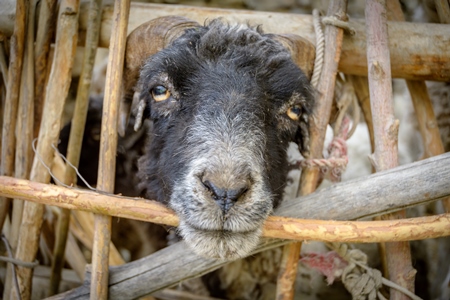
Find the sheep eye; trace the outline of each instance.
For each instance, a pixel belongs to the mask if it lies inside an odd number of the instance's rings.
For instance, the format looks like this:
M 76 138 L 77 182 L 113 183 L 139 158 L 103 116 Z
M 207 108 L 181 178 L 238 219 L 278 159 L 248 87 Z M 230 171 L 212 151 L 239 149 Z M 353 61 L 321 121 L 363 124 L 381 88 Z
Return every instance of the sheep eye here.
M 295 121 L 299 120 L 300 116 L 302 112 L 302 108 L 296 105 L 291 107 L 287 110 L 287 114 L 289 118 Z
M 171 95 L 169 91 L 166 87 L 160 85 L 155 87 L 150 91 L 154 100 L 158 102 L 161 101 L 167 100 L 170 96 Z

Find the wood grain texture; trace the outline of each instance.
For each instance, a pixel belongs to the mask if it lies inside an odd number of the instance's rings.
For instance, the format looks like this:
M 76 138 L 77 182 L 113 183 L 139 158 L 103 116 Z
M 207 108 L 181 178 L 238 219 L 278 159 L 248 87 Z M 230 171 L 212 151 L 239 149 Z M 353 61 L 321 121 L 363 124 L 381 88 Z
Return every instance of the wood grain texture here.
M 365 13 L 366 18 L 368 75 L 370 96 L 371 109 L 373 121 L 375 144 L 374 153 L 370 155 L 371 161 L 377 172 L 398 166 L 398 137 L 399 121 L 394 118 L 394 105 L 392 97 L 392 87 L 391 62 L 389 44 L 390 39 L 387 28 L 387 13 L 385 0 L 366 0 Z M 414 286 L 415 270 L 412 266 L 411 257 L 410 246 L 408 242 L 390 242 L 385 244 L 386 254 L 386 259 L 390 280 L 414 293 Z M 390 299 L 409 299 L 409 297 L 395 289 L 390 288 Z M 389 215 L 383 217 L 389 219 L 405 218 L 407 213 L 403 210 Z
M 58 19 L 58 25 L 55 49 L 55 55 L 49 80 L 44 107 L 44 113 L 37 143 L 37 151 L 41 157 L 35 156 L 30 177 L 32 181 L 48 183 L 50 178 L 48 171 L 41 162 L 41 158 L 45 165 L 51 166 L 53 158 L 53 150 L 49 145 L 56 145 L 59 134 L 61 116 L 64 104 L 61 100 L 66 98 L 71 80 L 72 59 L 74 55 L 76 46 L 78 29 L 78 0 L 66 0 L 61 3 L 61 7 Z M 41 227 L 43 219 L 44 209 L 43 205 L 30 202 L 25 202 L 24 209 L 16 254 L 16 258 L 25 261 L 30 262 L 34 261 L 38 249 Z M 17 267 L 17 271 L 22 299 L 29 299 L 31 296 L 31 284 L 32 270 L 28 268 Z M 16 293 L 10 293 L 13 298 Z
M 326 25 L 324 34 L 325 40 L 325 48 L 323 60 L 323 65 L 320 78 L 316 87 L 317 93 L 315 106 L 312 114 L 309 119 L 310 125 L 310 158 L 315 159 L 321 159 L 324 146 L 326 131 L 329 121 L 333 102 L 337 71 L 342 48 L 342 44 L 344 32 L 342 28 L 330 25 Z M 301 243 L 294 244 L 285 246 L 283 250 L 283 256 L 278 277 L 276 296 L 277 300 L 290 300 L 294 298 L 295 284 L 297 273 L 298 256 L 301 250 Z M 302 170 L 297 196 L 310 194 L 315 191 L 319 180 L 320 172 L 320 168 L 314 167 L 307 167 Z M 334 17 L 346 22 L 348 18 L 346 14 L 347 6 L 347 1 L 343 0 L 330 1 L 327 13 L 328 17 Z
M 391 53 L 392 77 L 416 80 L 427 80 L 450 81 L 450 32 L 446 26 L 441 24 L 434 24 L 399 22 L 388 22 L 388 30 L 390 38 L 389 47 Z M 202 24 L 208 19 L 221 17 L 232 22 L 248 22 L 255 25 L 262 24 L 265 32 L 272 33 L 295 33 L 314 43 L 315 39 L 311 15 L 251 11 L 193 7 L 178 5 L 163 5 L 143 3 L 133 3 L 130 12 L 129 32 L 144 22 L 157 17 L 171 15 L 178 15 L 187 17 Z M 349 25 L 356 31 L 355 35 L 344 34 L 342 53 L 339 65 L 339 71 L 348 74 L 367 76 L 366 39 L 365 24 L 363 20 L 350 20 Z M 108 47 L 111 31 L 112 7 L 104 7 L 100 43 L 101 47 Z M 86 29 L 86 20 L 82 18 L 80 22 L 81 29 Z
M 284 201 L 275 212 L 276 215 L 297 218 L 332 220 L 347 220 L 371 217 L 411 206 L 427 203 L 450 195 L 450 186 L 447 181 L 450 176 L 450 152 L 442 155 L 349 181 L 337 184 L 301 198 Z M 199 276 L 215 269 L 226 263 L 199 257 L 190 251 L 185 243 L 181 242 L 140 260 L 118 267 L 110 268 L 110 299 L 129 299 L 171 286 L 185 278 Z M 107 202 L 107 210 L 101 206 L 106 196 L 87 191 L 77 191 L 6 177 L 0 177 L 0 194 L 7 196 L 42 202 L 49 198 L 53 198 L 55 202 L 73 209 L 94 210 L 124 217 L 124 208 L 119 206 L 117 201 Z M 138 201 L 126 208 L 144 220 L 151 220 L 150 214 L 159 222 L 163 216 L 155 217 L 153 209 L 146 209 Z M 81 287 L 65 294 L 55 296 L 51 299 L 87 299 L 89 294 L 89 281 Z M 263 239 L 261 246 L 254 252 L 259 252 L 272 247 L 279 246 L 287 242 Z M 154 202 L 148 201 L 166 217 L 173 216 L 167 208 Z M 42 194 L 35 189 L 34 184 L 42 185 Z M 163 221 L 169 224 L 176 219 Z M 64 193 L 69 193 L 70 198 Z
M 97 182 L 97 188 L 102 191 L 112 193 L 114 189 L 117 146 L 117 138 L 118 112 L 121 94 L 125 48 L 126 48 L 127 29 L 130 5 L 130 0 L 115 0 L 112 28 L 104 94 L 100 144 L 100 151 Z M 93 270 L 92 274 L 91 299 L 108 299 L 109 259 L 111 236 L 111 217 L 97 213 L 94 218 L 94 239 L 92 261 Z

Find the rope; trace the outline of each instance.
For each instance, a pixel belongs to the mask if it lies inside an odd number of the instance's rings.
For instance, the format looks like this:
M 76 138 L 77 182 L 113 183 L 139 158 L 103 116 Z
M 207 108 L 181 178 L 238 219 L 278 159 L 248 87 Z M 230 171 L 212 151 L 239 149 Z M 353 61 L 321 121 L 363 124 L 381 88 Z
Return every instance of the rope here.
M 328 150 L 329 155 L 325 158 L 317 159 L 312 158 L 308 159 L 303 159 L 292 164 L 290 168 L 295 168 L 316 167 L 320 169 L 323 176 L 333 182 L 340 181 L 342 175 L 345 170 L 348 163 L 346 140 L 352 135 L 359 120 L 359 111 L 357 108 L 357 100 L 353 88 L 350 83 L 344 85 L 343 93 L 338 102 L 339 113 L 334 128 L 334 139 L 330 144 Z M 311 83 L 316 89 L 322 72 L 324 59 L 325 41 L 324 34 L 321 26 L 319 9 L 313 9 L 313 22 L 316 38 L 316 53 L 313 74 L 311 79 Z M 341 21 L 334 17 L 327 17 L 322 19 L 322 23 L 346 28 L 347 30 L 351 29 L 346 22 Z M 350 105 L 354 105 L 354 120 L 352 129 L 349 132 L 349 126 L 350 120 L 345 115 Z
M 312 167 L 316 167 L 320 168 L 321 172 L 325 178 L 333 182 L 337 182 L 340 181 L 342 175 L 345 170 L 348 163 L 347 148 L 346 140 L 348 136 L 349 128 L 351 123 L 349 117 L 345 116 L 340 126 L 340 129 L 330 144 L 328 148 L 328 155 L 326 158 L 316 159 L 312 158 L 308 159 L 303 159 L 296 162 L 291 165 L 291 169 L 298 168 Z
M 320 19 L 320 13 L 318 9 L 313 9 L 313 24 L 316 35 L 316 54 L 315 58 L 314 67 L 311 83 L 313 87 L 317 88 L 318 83 L 321 73 L 323 66 L 324 57 L 325 41 L 324 34 L 321 26 Z
M 367 255 L 359 249 L 351 249 L 348 244 L 342 243 L 328 243 L 328 246 L 341 256 L 341 257 L 349 263 L 344 269 L 341 278 L 342 281 L 347 290 L 351 293 L 353 300 L 372 300 L 379 299 L 384 300 L 386 299 L 379 290 L 383 284 L 396 289 L 414 300 L 421 300 L 421 298 L 412 293 L 408 290 L 398 285 L 391 281 L 384 278 L 379 270 L 371 268 L 367 266 Z

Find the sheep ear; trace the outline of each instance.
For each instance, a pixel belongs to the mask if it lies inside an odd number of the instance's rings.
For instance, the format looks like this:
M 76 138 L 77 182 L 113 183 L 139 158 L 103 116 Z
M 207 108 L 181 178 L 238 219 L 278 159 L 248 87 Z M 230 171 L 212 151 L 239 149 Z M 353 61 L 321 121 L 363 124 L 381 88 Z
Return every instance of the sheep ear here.
M 123 76 L 123 95 L 119 113 L 119 126 L 118 130 L 120 135 L 124 136 L 128 123 L 135 86 L 138 80 L 140 70 L 145 61 L 152 55 L 160 51 L 169 45 L 177 38 L 181 36 L 187 29 L 200 26 L 198 23 L 183 17 L 177 16 L 167 16 L 154 19 L 141 25 L 131 32 L 127 39 L 127 43 L 125 53 L 125 60 Z

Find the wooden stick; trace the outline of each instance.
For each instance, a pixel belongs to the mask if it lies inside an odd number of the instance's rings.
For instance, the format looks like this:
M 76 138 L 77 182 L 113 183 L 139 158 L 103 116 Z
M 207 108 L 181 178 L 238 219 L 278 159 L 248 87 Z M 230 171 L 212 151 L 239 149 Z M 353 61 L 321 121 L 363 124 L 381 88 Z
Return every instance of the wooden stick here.
M 368 81 L 367 76 L 349 75 L 345 77 L 352 82 L 360 106 L 363 113 L 366 124 L 367 124 L 372 152 L 373 152 L 375 146 L 374 143 L 374 139 L 373 126 L 372 115 L 370 105 L 370 95 Z
M 4 87 L 7 87 L 8 83 L 8 67 L 6 61 L 6 55 L 4 45 L 4 40 L 2 39 L 6 38 L 0 33 L 0 70 L 2 74 L 2 76 Z M 3 118 L 3 113 L 2 116 Z
M 447 42 L 450 38 L 450 33 L 445 25 L 437 24 L 428 24 L 391 22 L 388 29 L 392 41 L 389 45 L 392 59 L 392 76 L 416 80 L 427 80 L 450 81 L 450 50 Z M 297 33 L 311 41 L 315 40 L 311 16 L 306 15 L 268 12 L 254 12 L 242 10 L 228 10 L 215 8 L 163 5 L 144 3 L 133 3 L 130 13 L 129 33 L 144 22 L 157 17 L 171 15 L 183 15 L 203 24 L 205 20 L 220 17 L 233 21 L 244 22 L 248 21 L 252 24 L 263 24 L 263 28 L 266 32 L 277 33 Z M 366 40 L 365 25 L 363 20 L 350 20 L 349 25 L 357 31 L 355 35 L 344 35 L 342 54 L 339 64 L 339 71 L 348 74 L 367 76 Z M 101 34 L 100 45 L 108 48 L 111 29 L 112 9 L 105 6 Z M 86 21 L 81 19 L 80 28 L 86 28 Z M 403 40 L 405 36 L 409 37 L 408 42 L 400 43 L 395 41 Z
M 339 183 L 306 196 L 300 198 L 283 201 L 275 213 L 280 216 L 299 218 L 303 216 L 314 219 L 328 219 L 345 220 L 357 218 L 366 218 L 405 208 L 428 203 L 450 195 L 450 187 L 447 180 L 450 176 L 450 152 L 441 155 L 363 177 Z M 0 176 L 0 196 L 18 198 L 43 204 L 54 205 L 65 208 L 107 214 L 113 216 L 142 220 L 159 224 L 166 224 L 176 226 L 178 221 L 174 216 L 172 211 L 162 204 L 155 201 L 112 195 L 107 195 L 79 189 L 71 189 L 3 176 Z
M 435 4 L 438 15 L 439 18 L 441 23 L 446 24 L 450 24 L 450 5 L 448 1 L 449 0 L 434 0 Z
M 34 160 L 30 177 L 32 181 L 41 182 L 49 182 L 50 176 L 44 165 L 51 166 L 53 158 L 53 149 L 49 146 L 56 144 L 59 133 L 61 116 L 64 104 L 62 100 L 66 98 L 71 80 L 71 71 L 76 44 L 78 28 L 77 11 L 78 13 L 79 0 L 66 0 L 61 3 L 61 7 L 58 19 L 58 24 L 55 48 L 55 57 L 53 61 L 52 69 L 47 89 L 44 111 L 37 146 L 37 153 Z M 25 261 L 32 262 L 35 258 L 39 244 L 40 229 L 43 221 L 44 209 L 44 205 L 29 202 L 25 202 L 24 209 L 16 255 L 16 258 Z M 31 295 L 31 282 L 32 270 L 26 268 L 18 267 L 18 278 L 21 290 L 22 299 L 29 299 Z
M 41 122 L 45 92 L 49 60 L 50 46 L 55 30 L 57 7 L 57 0 L 47 0 L 40 2 L 39 14 L 35 48 L 35 94 L 34 127 L 34 136 L 38 137 Z
M 263 233 L 264 237 L 298 240 L 319 240 L 333 242 L 343 242 L 370 243 L 384 241 L 400 241 L 442 237 L 450 235 L 450 214 L 399 220 L 369 221 L 329 221 L 309 219 L 299 219 L 290 217 L 270 216 L 265 223 Z M 174 226 L 178 226 L 179 220 L 175 213 L 158 202 L 148 200 L 144 201 L 119 196 L 98 194 L 82 190 L 76 190 L 8 177 L 0 177 L 0 182 L 5 183 L 5 189 L 1 191 L 1 195 L 11 195 L 38 203 L 74 209 L 89 210 L 97 212 L 102 211 L 107 215 Z
M 374 174 L 366 177 L 340 183 L 333 186 L 303 197 L 301 202 L 297 199 L 284 201 L 275 214 L 297 218 L 305 218 L 341 220 L 369 217 L 391 211 L 393 207 L 403 207 L 426 202 L 422 197 L 430 197 L 436 199 L 450 195 L 450 185 L 448 185 L 450 152 L 442 155 Z M 182 242 L 163 249 L 147 257 L 110 270 L 110 299 L 123 299 L 136 298 L 173 285 L 185 279 L 203 275 L 221 266 L 227 262 L 200 257 L 192 253 L 186 243 Z M 90 282 L 85 282 L 81 288 L 54 297 L 51 299 L 88 299 Z M 279 240 L 264 240 L 252 254 L 285 244 Z M 82 207 L 87 208 L 86 203 L 92 203 L 92 199 L 101 196 L 92 192 L 88 192 L 91 196 L 84 197 L 80 195 L 76 197 L 77 201 L 83 201 Z M 58 202 L 67 201 L 69 206 L 73 206 L 74 202 L 50 188 L 48 190 Z M 8 188 L 19 191 L 23 189 L 26 193 L 35 197 L 37 193 L 27 186 L 23 188 L 17 186 Z M 124 209 L 117 207 L 108 203 L 107 212 L 117 211 L 118 213 Z M 146 212 L 137 207 L 134 211 L 146 218 L 152 211 Z M 0 183 L 6 183 L 0 177 Z
M 420 132 L 424 146 L 424 157 L 429 157 L 441 154 L 445 152 L 436 118 L 434 112 L 432 103 L 425 82 L 419 81 L 406 80 L 406 82 L 413 104 L 419 127 Z M 405 21 L 405 19 L 399 1 L 389 1 L 388 7 L 391 12 L 389 16 L 394 21 Z M 450 210 L 450 198 L 448 199 L 443 199 L 444 208 L 448 213 Z M 439 13 L 438 3 L 442 1 L 435 1 Z M 442 8 L 446 4 L 442 2 L 440 7 Z M 445 20 L 445 10 L 442 14 Z M 447 7 L 448 10 L 448 3 L 446 3 Z
M 319 94 L 312 117 L 310 119 L 310 154 L 311 158 L 322 158 L 322 154 L 327 125 L 328 127 L 334 95 L 335 84 L 342 44 L 343 36 L 343 29 L 334 26 L 328 25 L 325 30 L 325 45 L 326 49 L 322 71 L 317 89 Z M 294 289 L 297 272 L 297 267 L 301 246 L 301 242 L 294 245 L 288 245 L 284 247 L 282 262 L 278 278 L 276 296 L 278 300 L 287 299 L 293 299 L 294 295 Z M 318 183 L 320 172 L 319 168 L 304 168 L 301 176 L 298 195 L 306 195 L 314 192 Z M 343 21 L 347 20 L 346 12 L 347 0 L 337 0 L 330 2 L 327 15 L 336 17 Z
M 16 130 L 18 138 L 16 142 L 15 165 L 15 177 L 18 178 L 28 179 L 29 178 L 32 161 L 32 150 L 31 145 L 33 138 L 33 115 L 34 103 L 34 26 L 36 1 L 32 1 L 28 6 L 27 19 L 26 25 L 27 29 L 25 40 L 24 58 L 20 84 L 20 88 L 18 112 Z M 22 219 L 24 201 L 20 199 L 14 199 L 11 220 L 11 230 L 9 236 L 9 241 L 12 249 L 16 249 L 19 235 L 19 230 Z M 12 269 L 13 265 L 8 264 L 6 274 L 4 293 L 4 298 L 9 299 L 12 288 Z
M 372 113 L 374 125 L 375 145 L 375 150 L 371 157 L 372 163 L 377 171 L 386 170 L 398 166 L 398 150 L 397 146 L 399 121 L 394 119 L 394 111 L 393 107 L 391 78 L 390 55 L 388 45 L 388 38 L 386 14 L 386 1 L 366 0 L 365 14 L 367 22 L 367 58 L 369 69 L 368 73 Z M 412 267 L 409 243 L 404 242 L 402 243 L 387 243 L 386 248 L 387 260 L 390 279 L 414 293 L 414 279 L 415 271 Z M 391 299 L 405 299 L 408 297 L 394 289 L 391 289 Z M 405 210 L 388 217 L 391 218 L 405 218 Z
M 117 138 L 117 130 L 118 112 L 121 94 L 120 90 L 123 71 L 124 58 L 126 43 L 128 19 L 130 6 L 130 0 L 115 0 L 112 30 L 110 45 L 110 51 L 107 69 L 101 131 L 99 164 L 97 186 L 99 190 L 112 193 L 114 189 Z M 91 285 L 91 299 L 108 299 L 108 293 L 109 255 L 111 235 L 111 217 L 99 214 L 95 216 L 95 228 L 92 265 L 93 269 L 91 281 L 96 284 Z
M 21 76 L 24 48 L 24 44 L 26 27 L 26 20 L 27 8 L 29 4 L 29 0 L 18 0 L 16 4 L 16 14 L 14 26 L 14 32 L 11 38 L 10 45 L 10 64 L 8 70 L 8 83 L 6 89 L 6 97 L 3 112 L 2 140 L 1 164 L 0 175 L 12 176 L 14 171 L 15 141 L 15 132 Z M 3 224 L 9 211 L 11 199 L 0 198 L 0 231 L 2 230 Z
M 79 163 L 87 114 L 89 103 L 89 93 L 91 84 L 92 72 L 94 67 L 95 57 L 97 50 L 101 17 L 101 13 L 102 0 L 90 0 L 89 21 L 81 72 L 77 92 L 75 107 L 71 124 L 71 129 L 68 144 L 67 159 L 73 166 L 78 167 Z M 56 240 L 54 248 L 54 255 L 52 263 L 52 271 L 50 279 L 50 284 L 49 295 L 53 295 L 57 293 L 58 289 L 64 262 L 64 257 L 70 220 L 70 210 L 63 208 L 59 216 L 56 235 Z M 65 170 L 63 181 L 65 185 L 76 185 L 77 176 L 74 168 L 68 167 Z

